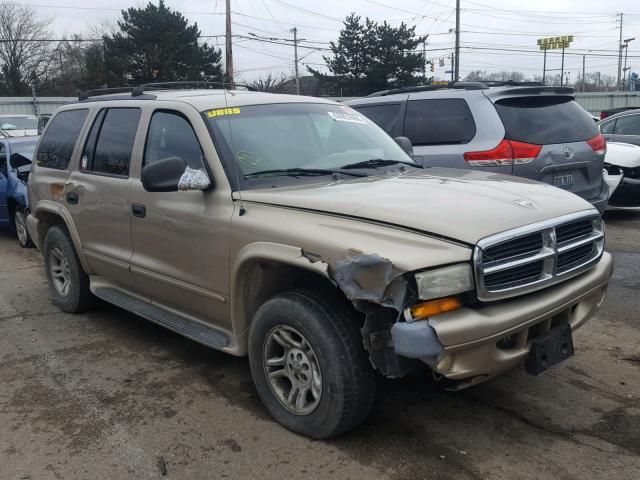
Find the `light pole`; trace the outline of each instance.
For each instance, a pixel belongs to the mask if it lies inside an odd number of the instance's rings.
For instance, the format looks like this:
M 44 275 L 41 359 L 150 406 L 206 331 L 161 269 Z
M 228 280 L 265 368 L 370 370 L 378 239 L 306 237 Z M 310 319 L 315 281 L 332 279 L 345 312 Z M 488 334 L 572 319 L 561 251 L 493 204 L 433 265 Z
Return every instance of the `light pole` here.
M 620 47 L 625 49 L 624 65 L 623 72 L 623 76 L 622 91 L 626 90 L 625 84 L 626 86 L 626 74 L 630 67 L 627 67 L 627 63 L 628 49 L 629 43 L 635 40 L 635 37 L 632 38 L 629 38 L 624 40 L 624 44 L 620 45 L 622 46 Z

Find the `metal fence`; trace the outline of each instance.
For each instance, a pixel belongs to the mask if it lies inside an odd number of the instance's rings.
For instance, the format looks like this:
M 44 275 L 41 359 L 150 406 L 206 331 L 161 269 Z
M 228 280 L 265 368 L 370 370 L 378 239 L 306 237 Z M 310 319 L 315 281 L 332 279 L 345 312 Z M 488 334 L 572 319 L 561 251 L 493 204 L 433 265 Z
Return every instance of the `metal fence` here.
M 578 103 L 584 108 L 591 113 L 597 115 L 603 110 L 606 109 L 621 107 L 636 107 L 640 108 L 640 92 L 577 92 L 575 95 Z
M 38 97 L 35 104 L 32 97 L 0 97 L 0 114 L 51 114 L 59 107 L 72 101 L 77 101 L 77 97 Z
M 0 97 L 0 114 L 51 114 L 59 107 L 65 104 L 73 101 L 77 101 L 77 97 L 38 97 L 35 105 L 32 97 Z M 577 92 L 575 95 L 578 103 L 585 109 L 593 114 L 598 115 L 603 109 L 632 106 L 640 108 L 640 92 Z M 333 100 L 347 100 L 352 97 L 342 99 L 332 97 Z

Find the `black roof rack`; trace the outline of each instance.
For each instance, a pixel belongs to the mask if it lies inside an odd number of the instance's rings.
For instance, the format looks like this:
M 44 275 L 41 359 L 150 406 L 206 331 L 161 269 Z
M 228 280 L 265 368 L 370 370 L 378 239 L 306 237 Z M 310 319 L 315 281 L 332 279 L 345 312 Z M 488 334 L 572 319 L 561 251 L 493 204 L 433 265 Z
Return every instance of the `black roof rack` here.
M 520 82 L 511 80 L 502 81 L 490 80 L 479 80 L 483 83 L 489 87 L 506 86 L 545 86 L 545 84 L 541 82 L 533 81 L 524 81 Z
M 81 92 L 79 96 L 80 101 L 85 100 L 91 97 L 121 93 L 131 93 L 131 97 L 142 97 L 145 91 L 154 90 L 168 90 L 191 89 L 200 89 L 227 88 L 232 87 L 230 83 L 221 82 L 199 81 L 175 81 L 171 82 L 161 82 L 145 83 L 137 86 L 129 87 L 116 87 L 92 89 Z M 250 91 L 257 90 L 249 85 L 237 83 L 233 86 L 245 88 Z M 156 97 L 147 97 L 151 99 Z
M 134 87 L 112 87 L 108 88 L 101 88 L 91 89 L 84 91 L 80 92 L 79 96 L 79 100 L 84 100 L 90 97 L 104 95 L 132 92 Z
M 371 97 L 384 96 L 405 93 L 410 93 L 428 91 L 432 91 L 444 89 L 455 89 L 476 90 L 480 90 L 490 88 L 483 82 L 473 82 L 457 82 L 441 84 L 430 84 L 414 86 L 404 87 L 377 92 L 367 95 L 367 97 Z

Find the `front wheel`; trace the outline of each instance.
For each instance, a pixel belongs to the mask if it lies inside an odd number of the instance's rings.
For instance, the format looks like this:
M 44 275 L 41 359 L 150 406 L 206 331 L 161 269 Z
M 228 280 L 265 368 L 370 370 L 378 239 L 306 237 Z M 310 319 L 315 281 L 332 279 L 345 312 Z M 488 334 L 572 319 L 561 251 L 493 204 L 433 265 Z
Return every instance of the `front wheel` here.
M 277 295 L 262 305 L 253 318 L 249 338 L 249 356 L 252 375 L 258 392 L 265 406 L 274 419 L 290 430 L 303 435 L 320 439 L 338 435 L 357 426 L 370 413 L 375 393 L 374 375 L 363 347 L 357 319 L 349 309 L 330 295 L 312 290 L 296 290 Z
M 30 248 L 34 246 L 32 241 L 29 235 L 26 225 L 26 210 L 21 206 L 17 206 L 14 215 L 14 224 L 19 244 L 23 248 Z

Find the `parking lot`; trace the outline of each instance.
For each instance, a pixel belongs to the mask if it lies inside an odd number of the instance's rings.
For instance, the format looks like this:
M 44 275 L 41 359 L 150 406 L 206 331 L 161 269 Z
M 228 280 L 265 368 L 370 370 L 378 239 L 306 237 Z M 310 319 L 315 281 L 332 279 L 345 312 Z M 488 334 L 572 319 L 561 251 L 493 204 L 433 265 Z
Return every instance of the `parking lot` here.
M 289 433 L 270 419 L 254 391 L 247 361 L 208 349 L 107 304 L 86 315 L 63 315 L 51 302 L 38 251 L 19 247 L 12 232 L 0 232 L 0 450 L 3 460 L 0 470 L 1 479 L 173 478 L 180 479 L 229 478 L 352 478 L 428 479 L 433 478 L 619 478 L 640 479 L 640 214 L 618 213 L 607 217 L 608 250 L 615 255 L 616 267 L 605 304 L 597 316 L 575 334 L 576 357 L 538 378 L 527 376 L 521 369 L 459 393 L 445 391 L 424 374 L 396 381 L 379 381 L 379 399 L 369 419 L 353 432 L 332 441 L 314 441 Z

